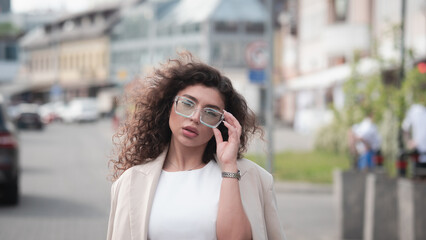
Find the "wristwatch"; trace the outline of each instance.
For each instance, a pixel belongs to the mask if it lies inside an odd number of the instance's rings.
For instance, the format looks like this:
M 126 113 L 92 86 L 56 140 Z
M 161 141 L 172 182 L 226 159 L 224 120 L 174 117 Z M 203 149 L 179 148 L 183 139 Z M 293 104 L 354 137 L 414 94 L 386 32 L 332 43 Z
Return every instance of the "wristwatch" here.
M 241 177 L 240 172 L 240 171 L 239 169 L 237 173 L 229 172 L 222 172 L 222 177 L 225 178 L 235 178 L 239 180 L 237 181 L 239 181 Z

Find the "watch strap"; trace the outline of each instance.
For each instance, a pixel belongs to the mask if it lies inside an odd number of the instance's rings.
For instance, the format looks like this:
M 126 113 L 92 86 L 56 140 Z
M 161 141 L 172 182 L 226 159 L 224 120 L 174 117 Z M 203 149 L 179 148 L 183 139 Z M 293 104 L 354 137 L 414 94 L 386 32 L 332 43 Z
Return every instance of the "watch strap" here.
M 240 180 L 241 176 L 240 174 L 240 170 L 239 169 L 237 173 L 229 172 L 222 172 L 222 177 L 225 178 L 235 178 L 239 180 Z

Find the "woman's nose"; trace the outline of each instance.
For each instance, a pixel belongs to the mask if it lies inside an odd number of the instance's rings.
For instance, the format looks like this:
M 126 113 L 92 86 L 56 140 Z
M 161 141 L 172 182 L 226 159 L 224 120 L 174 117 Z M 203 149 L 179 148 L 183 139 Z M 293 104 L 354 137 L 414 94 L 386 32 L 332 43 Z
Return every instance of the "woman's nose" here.
M 192 121 L 193 121 L 198 124 L 200 121 L 200 109 L 196 109 L 194 113 L 193 113 L 191 117 Z

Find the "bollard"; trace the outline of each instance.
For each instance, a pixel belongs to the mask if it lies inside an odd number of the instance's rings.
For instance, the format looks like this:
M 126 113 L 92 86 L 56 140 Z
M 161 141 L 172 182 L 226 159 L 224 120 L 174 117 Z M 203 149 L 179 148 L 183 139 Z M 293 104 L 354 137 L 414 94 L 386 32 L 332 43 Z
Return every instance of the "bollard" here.
M 398 221 L 399 239 L 404 240 L 414 240 L 414 203 L 413 205 L 414 199 L 413 200 L 414 194 L 413 195 L 414 187 L 411 180 L 403 178 L 399 178 L 397 183 L 398 201 L 398 214 L 399 216 Z
M 383 174 L 368 174 L 366 182 L 366 186 L 364 222 L 363 240 L 399 240 L 398 227 L 398 209 L 396 179 L 392 179 Z
M 422 240 L 426 239 L 426 230 L 425 226 L 426 222 L 426 181 L 415 181 L 407 179 L 398 179 L 398 202 L 399 222 L 398 220 L 399 235 L 401 240 Z
M 340 239 L 362 239 L 363 235 L 364 206 L 365 198 L 365 187 L 366 173 L 353 170 L 346 171 L 334 171 L 334 185 L 336 197 L 337 209 L 338 217 L 340 225 L 339 230 Z
M 415 181 L 413 182 L 414 186 L 414 192 L 413 190 L 414 195 L 413 200 L 414 200 L 413 205 L 414 203 L 414 224 L 415 240 L 422 240 L 426 239 L 426 199 L 426 182 L 424 181 Z

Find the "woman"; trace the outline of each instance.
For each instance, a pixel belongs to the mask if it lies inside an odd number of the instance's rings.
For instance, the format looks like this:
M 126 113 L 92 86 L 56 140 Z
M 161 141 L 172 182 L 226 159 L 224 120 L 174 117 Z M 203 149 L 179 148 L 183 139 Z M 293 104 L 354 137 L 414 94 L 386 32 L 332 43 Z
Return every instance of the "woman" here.
M 190 54 L 186 53 L 155 70 L 152 76 L 146 78 L 139 88 L 136 84 L 131 87 L 134 93 L 130 97 L 135 108 L 126 122 L 115 136 L 118 158 L 112 161 L 114 168 L 111 207 L 107 239 L 249 239 L 283 239 L 284 237 L 277 210 L 272 176 L 253 162 L 242 158 L 242 153 L 246 150 L 249 136 L 260 130 L 256 123 L 255 116 L 249 109 L 243 97 L 235 91 L 230 80 L 208 65 L 195 61 Z

